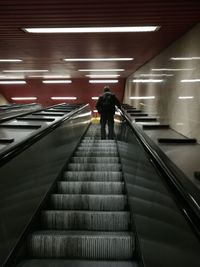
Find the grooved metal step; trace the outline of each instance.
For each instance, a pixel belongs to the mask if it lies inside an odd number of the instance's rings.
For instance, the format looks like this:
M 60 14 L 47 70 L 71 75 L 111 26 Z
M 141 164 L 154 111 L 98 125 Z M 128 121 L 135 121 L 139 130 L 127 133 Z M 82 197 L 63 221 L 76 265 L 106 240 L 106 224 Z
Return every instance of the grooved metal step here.
M 83 147 L 79 147 L 78 146 L 77 151 L 97 151 L 97 148 L 93 147 L 94 146 L 88 147 L 89 146 L 85 146 Z M 115 147 L 98 147 L 98 151 L 112 151 L 110 152 L 114 151 L 117 151 L 117 148 Z
M 127 232 L 107 232 L 67 231 L 43 231 L 39 232 L 36 232 L 31 235 L 28 243 L 29 253 L 31 257 L 38 258 L 63 258 L 86 259 L 111 260 L 128 260 L 132 259 L 134 245 L 134 241 L 132 236 Z
M 71 260 L 59 259 L 55 259 L 57 260 L 52 259 L 48 260 L 49 259 L 32 259 L 30 260 L 26 260 L 16 266 L 19 267 L 139 267 L 138 264 L 134 261 L 114 261 L 108 260 L 110 261 L 106 261 L 100 260 L 102 261 L 88 260 L 75 260 L 69 259 Z
M 119 158 L 117 157 L 72 157 L 71 162 L 74 163 L 84 163 L 82 164 L 87 163 L 119 163 Z
M 63 180 L 72 181 L 121 181 L 122 179 L 122 173 L 117 171 L 112 171 L 114 172 L 108 171 L 104 171 L 100 172 L 96 171 L 66 171 L 63 176 Z
M 120 171 L 121 169 L 121 164 L 104 164 L 98 163 L 94 164 L 92 163 L 88 163 L 83 165 L 83 164 L 74 163 L 70 163 L 69 165 L 68 163 L 67 169 L 70 171 L 101 171 Z
M 128 231 L 130 220 L 130 216 L 129 212 L 124 211 L 118 212 L 113 212 L 81 211 L 62 211 L 46 210 L 48 211 L 43 211 L 41 215 L 41 219 L 44 229 L 63 230 L 79 230 L 112 231 Z
M 51 204 L 53 209 L 62 210 L 86 210 L 107 211 L 122 211 L 126 209 L 127 207 L 127 199 L 126 195 L 82 195 L 74 194 L 76 195 L 70 194 L 55 194 L 51 195 Z
M 58 193 L 67 194 L 123 194 L 124 192 L 124 183 L 120 182 L 76 182 L 72 182 L 66 181 L 68 182 L 58 182 Z
M 100 152 L 96 151 L 78 151 L 77 153 L 76 151 L 74 155 L 80 157 L 80 156 L 89 157 L 87 156 L 92 157 L 102 157 L 107 156 L 107 157 L 111 156 L 109 157 L 114 157 L 118 155 L 118 152 L 116 151 L 104 151 Z

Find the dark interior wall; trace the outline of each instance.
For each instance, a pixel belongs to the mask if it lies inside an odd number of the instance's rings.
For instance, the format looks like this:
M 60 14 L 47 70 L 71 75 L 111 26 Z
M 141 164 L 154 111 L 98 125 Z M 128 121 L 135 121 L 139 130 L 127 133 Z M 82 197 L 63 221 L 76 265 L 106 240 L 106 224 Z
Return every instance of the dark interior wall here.
M 67 100 L 67 102 L 74 103 L 89 103 L 94 110 L 96 101 L 90 98 L 94 96 L 98 96 L 103 92 L 103 88 L 106 84 L 90 84 L 88 79 L 72 79 L 72 84 L 43 84 L 41 79 L 28 79 L 25 85 L 0 85 L 0 93 L 10 102 L 14 102 L 10 97 L 15 97 L 34 96 L 38 98 L 36 102 L 41 104 L 44 106 L 48 106 L 60 103 L 65 101 L 62 100 L 56 101 L 50 99 L 51 96 L 73 96 L 77 97 L 77 101 L 71 100 Z M 119 79 L 119 83 L 115 84 L 108 84 L 111 89 L 116 95 L 121 102 L 124 94 L 125 83 L 125 79 Z M 17 101 L 17 103 L 22 104 L 33 102 L 34 101 Z

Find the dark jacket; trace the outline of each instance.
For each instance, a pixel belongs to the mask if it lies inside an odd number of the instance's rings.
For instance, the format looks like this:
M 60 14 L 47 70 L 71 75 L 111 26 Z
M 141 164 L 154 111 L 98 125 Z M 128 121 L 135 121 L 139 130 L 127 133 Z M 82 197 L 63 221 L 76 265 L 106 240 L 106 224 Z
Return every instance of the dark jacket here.
M 102 114 L 108 113 L 109 114 L 113 114 L 114 116 L 115 110 L 115 106 L 119 107 L 120 109 L 120 103 L 118 99 L 117 99 L 115 95 L 110 92 L 105 92 L 104 94 L 100 96 L 97 102 L 96 107 L 99 113 Z

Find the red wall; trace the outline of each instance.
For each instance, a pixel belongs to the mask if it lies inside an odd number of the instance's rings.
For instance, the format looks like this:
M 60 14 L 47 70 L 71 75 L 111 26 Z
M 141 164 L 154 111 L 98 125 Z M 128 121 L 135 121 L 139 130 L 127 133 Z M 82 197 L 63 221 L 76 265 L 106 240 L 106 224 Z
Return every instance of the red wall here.
M 107 84 L 90 84 L 87 79 L 72 79 L 72 84 L 43 84 L 40 79 L 27 79 L 27 84 L 23 85 L 0 85 L 0 92 L 9 102 L 13 102 L 21 104 L 36 102 L 41 104 L 46 107 L 52 105 L 65 102 L 72 103 L 90 103 L 92 109 L 95 109 L 95 105 L 96 101 L 91 99 L 91 97 L 101 95 L 103 91 L 103 87 Z M 122 103 L 125 85 L 125 79 L 119 79 L 119 84 L 108 84 L 110 87 L 112 91 L 118 98 Z M 27 96 L 34 96 L 38 98 L 36 101 L 13 101 L 10 97 L 24 97 Z M 55 101 L 50 99 L 51 96 L 73 96 L 77 97 L 77 100 L 64 100 Z

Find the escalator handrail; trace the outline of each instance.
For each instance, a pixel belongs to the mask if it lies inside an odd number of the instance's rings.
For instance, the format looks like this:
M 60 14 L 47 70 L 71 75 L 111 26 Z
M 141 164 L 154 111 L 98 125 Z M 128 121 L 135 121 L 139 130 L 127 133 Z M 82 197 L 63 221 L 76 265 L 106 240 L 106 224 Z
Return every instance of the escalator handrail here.
M 133 124 L 129 117 L 126 115 L 124 111 L 117 108 L 117 110 L 124 119 L 125 119 L 129 126 L 135 134 L 140 142 L 148 153 L 153 158 L 156 163 L 165 175 L 168 180 L 167 182 L 172 186 L 175 192 L 179 194 L 179 202 L 183 201 L 179 207 L 192 225 L 199 238 L 200 238 L 200 202 L 199 191 L 177 167 L 173 163 L 164 153 L 138 126 Z
M 86 104 L 77 109 L 73 110 L 58 120 L 54 122 L 50 125 L 43 129 L 36 130 L 36 131 L 22 141 L 13 146 L 9 149 L 0 153 L 0 167 L 10 160 L 11 159 L 29 147 L 40 139 L 48 134 L 54 130 L 58 127 L 64 122 L 74 116 L 74 115 L 82 110 L 88 106 L 90 105 L 88 104 Z M 38 112 L 38 111 L 39 110 L 35 111 Z

